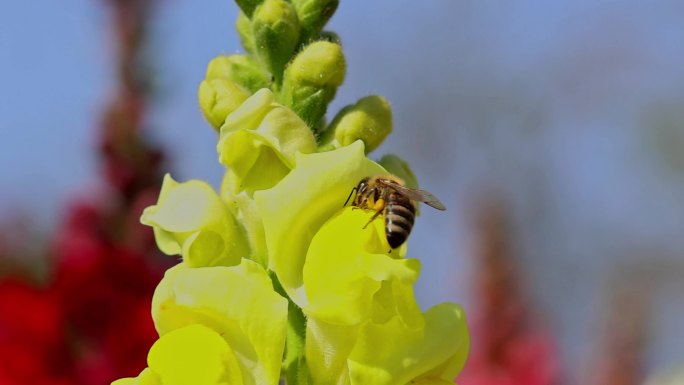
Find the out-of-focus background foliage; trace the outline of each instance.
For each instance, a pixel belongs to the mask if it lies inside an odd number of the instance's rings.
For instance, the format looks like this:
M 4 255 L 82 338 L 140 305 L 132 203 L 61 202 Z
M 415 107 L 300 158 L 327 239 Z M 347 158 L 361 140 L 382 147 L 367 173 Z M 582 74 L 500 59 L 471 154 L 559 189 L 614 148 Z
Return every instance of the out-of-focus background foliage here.
M 638 384 L 684 365 L 684 137 L 684 5 L 679 1 L 433 1 L 427 2 L 380 0 L 363 2 L 343 0 L 329 27 L 341 36 L 349 69 L 331 112 L 368 94 L 382 94 L 392 102 L 396 130 L 374 154 L 395 153 L 409 161 L 421 184 L 447 203 L 447 213 L 424 209 L 411 237 L 410 255 L 422 259 L 423 271 L 416 290 L 423 307 L 446 300 L 464 303 L 473 327 L 473 356 L 461 384 Z M 117 89 L 118 74 L 111 3 L 104 0 L 36 1 L 0 4 L 0 229 L 3 275 L 32 265 L 44 278 L 52 272 L 44 260 L 70 209 L 69 202 L 98 195 L 102 186 L 100 142 L 102 117 Z M 215 155 L 216 133 L 203 120 L 196 102 L 196 90 L 211 57 L 240 51 L 233 25 L 237 8 L 230 0 L 157 0 L 149 15 L 144 61 L 151 94 L 141 126 L 141 133 L 167 155 L 161 171 L 171 170 L 176 179 L 201 178 L 217 186 L 223 173 Z

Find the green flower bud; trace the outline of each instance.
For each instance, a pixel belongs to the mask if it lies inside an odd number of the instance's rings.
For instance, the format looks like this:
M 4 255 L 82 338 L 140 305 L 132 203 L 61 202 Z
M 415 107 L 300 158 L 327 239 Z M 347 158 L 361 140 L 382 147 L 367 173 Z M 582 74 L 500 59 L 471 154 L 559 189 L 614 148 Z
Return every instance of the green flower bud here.
M 297 12 L 305 38 L 316 38 L 327 22 L 334 13 L 339 4 L 339 0 L 291 0 Z
M 295 58 L 286 70 L 281 95 L 282 102 L 293 109 L 310 127 L 315 127 L 324 116 L 328 105 L 335 95 L 337 88 L 344 80 L 346 69 L 345 59 L 340 45 L 326 41 L 318 41 L 309 45 L 301 52 Z
M 294 54 L 300 35 L 300 29 L 296 11 L 290 3 L 284 0 L 267 0 L 255 10 L 252 24 L 256 55 L 276 79 L 278 82 L 282 77 L 284 67 Z
M 386 169 L 390 173 L 400 178 L 404 181 L 406 186 L 413 189 L 418 189 L 418 184 L 417 179 L 407 163 L 399 157 L 393 154 L 386 154 L 377 162 Z
M 252 34 L 252 27 L 250 19 L 246 16 L 244 12 L 239 12 L 239 14 L 235 25 L 242 45 L 248 53 L 255 54 L 255 47 L 254 38 Z
M 392 130 L 392 117 L 390 105 L 386 99 L 380 96 L 371 95 L 360 99 L 356 104 L 347 106 L 340 111 L 333 120 L 321 139 L 321 150 L 328 150 L 348 145 L 359 139 L 363 141 L 365 145 L 365 149 L 367 153 L 378 147 Z
M 227 116 L 241 105 L 242 102 L 248 98 L 250 94 L 244 89 L 228 79 L 216 78 L 217 79 L 206 80 L 201 83 L 199 88 L 198 95 L 199 103 L 202 111 L 205 117 L 213 127 L 217 130 L 222 126 Z
M 255 91 L 268 85 L 267 74 L 251 59 L 242 55 L 234 55 L 230 56 L 220 56 L 213 59 L 207 66 L 206 78 L 200 85 L 198 92 L 199 104 L 206 119 L 218 130 L 223 124 L 227 115 L 232 112 Z
M 269 85 L 269 75 L 252 59 L 243 55 L 232 55 L 228 56 L 219 56 L 210 61 L 208 65 L 205 78 L 208 80 L 219 78 L 228 79 L 248 90 L 253 93 L 262 88 L 267 88 Z
M 344 80 L 346 69 L 346 62 L 340 45 L 326 41 L 317 41 L 304 48 L 302 52 L 297 55 L 289 67 L 286 76 L 290 81 L 300 84 L 317 86 L 321 87 L 326 86 L 332 86 L 337 87 L 341 85 Z
M 251 18 L 254 11 L 256 7 L 260 5 L 263 1 L 264 0 L 235 0 L 240 9 L 245 13 L 247 17 Z

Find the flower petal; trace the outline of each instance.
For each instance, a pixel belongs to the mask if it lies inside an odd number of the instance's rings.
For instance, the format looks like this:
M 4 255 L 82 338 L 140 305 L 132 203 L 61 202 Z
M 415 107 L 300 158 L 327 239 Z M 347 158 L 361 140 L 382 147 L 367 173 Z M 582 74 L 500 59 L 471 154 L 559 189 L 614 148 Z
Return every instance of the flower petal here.
M 169 269 L 155 291 L 152 304 L 152 315 L 158 332 L 162 335 L 187 325 L 199 323 L 207 326 L 219 333 L 234 350 L 243 372 L 245 384 L 277 384 L 279 378 L 281 361 L 284 347 L 287 321 L 287 301 L 273 290 L 272 282 L 263 268 L 251 260 L 243 259 L 240 265 L 228 267 L 190 268 L 182 263 Z
M 383 217 L 379 216 L 364 229 L 365 225 L 375 213 L 348 207 L 324 224 L 315 235 L 308 250 L 303 272 L 303 280 L 308 302 L 304 309 L 307 315 L 329 323 L 341 325 L 354 325 L 369 320 L 374 312 L 385 313 L 385 319 L 398 314 L 397 308 L 403 309 L 400 315 L 415 321 L 421 319 L 421 315 L 413 297 L 407 298 L 405 294 L 412 291 L 411 286 L 418 277 L 420 265 L 417 259 L 399 259 L 402 249 L 394 251 L 396 259 L 388 255 L 392 250 L 386 240 Z M 396 296 L 393 290 L 396 286 L 399 296 Z M 395 298 L 405 303 L 397 304 Z
M 236 182 L 233 187 L 233 192 L 237 193 L 244 190 L 251 194 L 255 191 L 270 188 L 281 180 L 289 172 L 293 165 L 290 161 L 283 157 L 278 148 L 278 144 L 271 139 L 253 131 L 239 131 L 229 133 L 223 136 L 220 162 L 229 167 L 229 172 L 234 173 Z
M 228 116 L 225 123 L 222 127 L 218 144 L 219 159 L 235 176 L 232 192 L 236 194 L 246 190 L 250 195 L 255 191 L 270 188 L 280 181 L 293 167 L 296 153 L 310 153 L 316 150 L 315 138 L 306 124 L 291 110 L 275 102 L 274 94 L 269 89 L 262 89 L 249 98 L 234 112 Z
M 309 318 L 306 325 L 306 362 L 314 385 L 349 385 L 348 357 L 355 345 L 359 332 L 359 326 L 335 325 Z
M 142 223 L 153 227 L 158 246 L 166 254 L 182 254 L 185 262 L 192 267 L 221 265 L 236 265 L 242 257 L 247 257 L 250 253 L 244 231 L 234 218 L 218 195 L 207 183 L 197 180 L 179 183 L 174 180 L 167 174 L 164 179 L 158 203 L 145 209 L 141 218 Z
M 221 196 L 228 206 L 236 219 L 244 227 L 251 251 L 250 259 L 260 263 L 262 267 L 267 268 L 268 264 L 268 254 L 262 220 L 255 202 L 245 191 L 236 195 L 232 191 L 231 186 L 233 174 L 228 171 L 224 176 L 221 188 Z
M 425 315 L 425 326 L 421 328 L 409 328 L 396 317 L 384 324 L 368 323 L 363 326 L 355 346 L 349 358 L 349 371 L 352 384 L 367 384 L 382 385 L 405 384 L 415 379 L 428 378 L 452 381 L 464 365 L 469 346 L 469 340 L 463 310 L 456 304 L 444 303 L 433 307 Z
M 226 342 L 219 334 L 203 325 L 191 325 L 171 332 L 161 337 L 151 348 L 148 357 L 148 363 L 150 370 L 157 374 L 163 385 L 185 385 L 189 384 L 204 385 L 240 385 L 244 384 L 241 371 L 234 353 Z
M 364 156 L 363 142 L 358 141 L 351 145 L 329 152 L 297 156 L 295 168 L 273 188 L 255 193 L 254 197 L 263 221 L 267 244 L 270 256 L 268 267 L 276 273 L 280 282 L 292 300 L 302 308 L 306 303 L 306 297 L 303 288 L 303 268 L 308 248 L 311 240 L 321 226 L 343 206 L 346 198 L 363 177 L 385 173 L 384 169 Z
M 149 368 L 145 368 L 137 377 L 133 378 L 123 378 L 112 382 L 111 385 L 162 385 L 161 381 L 156 373 L 152 372 Z

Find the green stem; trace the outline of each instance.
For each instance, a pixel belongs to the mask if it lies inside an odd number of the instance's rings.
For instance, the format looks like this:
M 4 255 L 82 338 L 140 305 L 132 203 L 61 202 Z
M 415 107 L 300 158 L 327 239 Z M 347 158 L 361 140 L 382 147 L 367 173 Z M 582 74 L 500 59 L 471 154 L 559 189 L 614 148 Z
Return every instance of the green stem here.
M 306 325 L 306 318 L 302 311 L 288 296 L 282 287 L 275 273 L 271 271 L 269 274 L 273 282 L 275 291 L 284 297 L 288 299 L 288 320 L 285 350 L 283 360 L 283 368 L 285 375 L 287 385 L 309 385 L 309 381 L 308 368 L 306 364 L 305 353 Z
M 305 351 L 306 319 L 300 308 L 290 301 L 288 309 L 288 325 L 285 356 L 283 364 L 288 385 L 309 385 L 308 368 L 306 364 Z

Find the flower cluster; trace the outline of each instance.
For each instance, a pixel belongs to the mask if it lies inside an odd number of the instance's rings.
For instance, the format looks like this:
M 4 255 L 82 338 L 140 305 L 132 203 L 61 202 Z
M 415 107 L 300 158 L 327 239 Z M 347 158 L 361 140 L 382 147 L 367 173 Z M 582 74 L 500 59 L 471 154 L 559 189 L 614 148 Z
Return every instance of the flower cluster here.
M 248 54 L 218 57 L 209 63 L 206 76 L 199 89 L 199 103 L 206 118 L 219 132 L 217 145 L 218 161 L 227 168 L 219 193 L 200 180 L 178 182 L 166 175 L 157 204 L 144 210 L 141 221 L 153 228 L 158 246 L 165 254 L 182 256 L 182 262 L 167 271 L 152 297 L 152 315 L 159 338 L 148 354 L 148 366 L 137 377 L 118 380 L 113 384 L 277 384 L 283 379 L 289 384 L 450 384 L 462 368 L 470 346 L 462 308 L 446 302 L 421 313 L 412 290 L 420 270 L 419 260 L 405 258 L 406 245 L 394 250 L 387 243 L 382 217 L 366 225 L 375 212 L 343 206 L 346 198 L 363 177 L 394 174 L 415 185 L 415 179 L 405 162 L 395 156 L 386 156 L 376 163 L 366 154 L 379 145 L 392 129 L 391 111 L 386 99 L 371 95 L 341 110 L 328 125 L 323 117 L 345 75 L 345 61 L 337 36 L 322 29 L 337 6 L 336 0 L 238 0 L 241 11 L 236 25 Z

